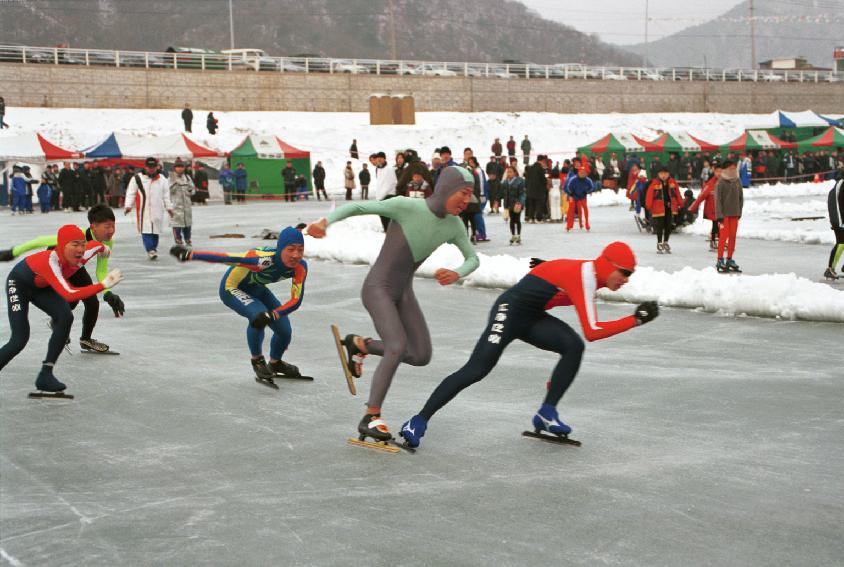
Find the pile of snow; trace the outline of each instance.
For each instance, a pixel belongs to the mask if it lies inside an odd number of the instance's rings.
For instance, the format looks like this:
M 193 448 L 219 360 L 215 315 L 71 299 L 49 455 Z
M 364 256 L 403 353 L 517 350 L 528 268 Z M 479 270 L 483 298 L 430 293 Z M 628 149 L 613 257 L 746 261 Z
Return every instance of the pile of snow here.
M 601 290 L 598 295 L 603 300 L 635 303 L 650 300 L 657 300 L 661 305 L 697 309 L 725 314 L 844 323 L 844 292 L 791 274 L 780 274 L 753 276 L 718 274 L 713 267 L 700 270 L 687 267 L 677 272 L 669 273 L 640 266 L 625 287 L 616 292 Z M 373 216 L 352 217 L 330 227 L 324 239 L 307 238 L 306 250 L 309 257 L 346 263 L 374 264 L 384 239 L 379 220 Z M 529 271 L 529 259 L 510 256 L 478 254 L 481 266 L 463 281 L 463 285 L 490 288 L 509 288 Z M 446 244 L 437 249 L 416 272 L 418 276 L 433 278 L 434 271 L 442 267 L 455 268 L 464 261 L 456 246 Z
M 758 185 L 754 185 L 744 190 L 744 195 L 745 201 L 752 199 L 783 198 L 796 197 L 816 197 L 821 196 L 825 198 L 834 185 L 834 181 L 831 180 L 818 183 L 813 182 L 764 184 Z

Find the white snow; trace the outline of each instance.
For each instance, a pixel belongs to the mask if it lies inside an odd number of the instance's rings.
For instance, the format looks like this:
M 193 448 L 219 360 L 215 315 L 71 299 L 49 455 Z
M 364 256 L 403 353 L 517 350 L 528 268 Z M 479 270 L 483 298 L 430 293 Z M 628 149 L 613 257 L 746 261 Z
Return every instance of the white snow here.
M 627 285 L 617 292 L 599 290 L 598 297 L 605 300 L 636 303 L 656 299 L 661 305 L 698 309 L 725 314 L 844 323 L 844 291 L 791 274 L 749 275 L 723 275 L 710 268 L 700 270 L 687 267 L 672 273 L 641 266 L 634 274 Z M 306 237 L 307 256 L 346 263 L 374 264 L 384 239 L 377 216 L 350 218 L 330 226 L 326 237 L 322 239 Z M 479 253 L 480 267 L 463 281 L 463 285 L 490 288 L 507 288 L 514 284 L 529 271 L 529 258 L 519 258 L 508 255 L 491 256 Z M 456 268 L 464 261 L 457 247 L 447 244 L 440 247 L 417 271 L 417 275 L 432 278 L 435 271 L 441 267 Z

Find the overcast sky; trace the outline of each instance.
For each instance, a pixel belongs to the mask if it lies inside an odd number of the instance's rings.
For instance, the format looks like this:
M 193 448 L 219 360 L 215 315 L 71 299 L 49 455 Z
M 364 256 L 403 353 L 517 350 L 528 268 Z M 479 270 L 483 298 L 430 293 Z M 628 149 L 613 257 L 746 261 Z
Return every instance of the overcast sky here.
M 590 0 L 586 2 L 570 0 L 518 0 L 547 19 L 563 22 L 582 32 L 595 33 L 603 40 L 609 43 L 622 44 L 639 43 L 645 41 L 645 12 L 646 0 Z M 648 30 L 649 41 L 669 35 L 683 28 L 702 23 L 722 14 L 737 5 L 742 0 L 708 0 L 704 2 L 684 0 L 647 0 L 649 21 Z

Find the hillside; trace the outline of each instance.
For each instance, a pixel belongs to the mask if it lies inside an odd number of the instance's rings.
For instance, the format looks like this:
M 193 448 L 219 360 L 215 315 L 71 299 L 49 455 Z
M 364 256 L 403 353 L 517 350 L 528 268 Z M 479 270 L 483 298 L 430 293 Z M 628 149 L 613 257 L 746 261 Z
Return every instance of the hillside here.
M 842 42 L 841 26 L 844 22 L 844 3 L 839 0 L 792 0 L 771 2 L 755 2 L 757 62 L 779 57 L 805 55 L 811 64 L 831 69 L 833 48 Z M 686 66 L 724 68 L 751 67 L 751 35 L 749 15 L 749 2 L 745 1 L 726 13 L 704 24 L 688 28 L 660 40 L 651 42 L 647 50 L 649 61 L 656 66 Z M 644 43 L 625 47 L 641 56 L 646 53 Z
M 425 2 L 394 0 L 392 24 L 388 0 L 313 0 L 306 3 L 293 0 L 234 0 L 234 33 L 237 47 L 256 47 L 278 56 L 310 53 L 343 58 L 390 58 L 393 34 L 398 58 L 408 59 L 493 62 L 509 59 L 540 63 L 575 62 L 598 64 L 634 65 L 640 58 L 566 26 L 546 20 L 517 2 L 506 0 L 429 0 Z M 144 0 L 17 0 L 0 4 L 0 18 L 5 22 L 15 22 L 0 31 L 0 42 L 49 46 L 68 43 L 71 47 L 160 51 L 172 45 L 222 49 L 229 47 L 228 0 Z

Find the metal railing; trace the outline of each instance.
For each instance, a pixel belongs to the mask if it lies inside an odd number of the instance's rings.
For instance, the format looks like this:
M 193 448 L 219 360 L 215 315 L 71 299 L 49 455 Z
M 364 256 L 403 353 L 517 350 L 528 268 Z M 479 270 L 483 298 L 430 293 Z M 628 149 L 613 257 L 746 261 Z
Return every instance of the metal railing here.
M 844 83 L 844 73 L 832 71 L 692 68 L 662 68 L 589 66 L 576 63 L 561 63 L 546 65 L 527 63 L 489 63 L 356 59 L 344 59 L 298 56 L 290 57 L 277 57 L 207 52 L 155 52 L 121 51 L 11 45 L 0 45 L 0 62 L 49 65 L 73 65 L 165 69 L 230 70 L 250 70 L 262 72 L 393 75 L 513 79 L 647 81 L 787 82 Z

